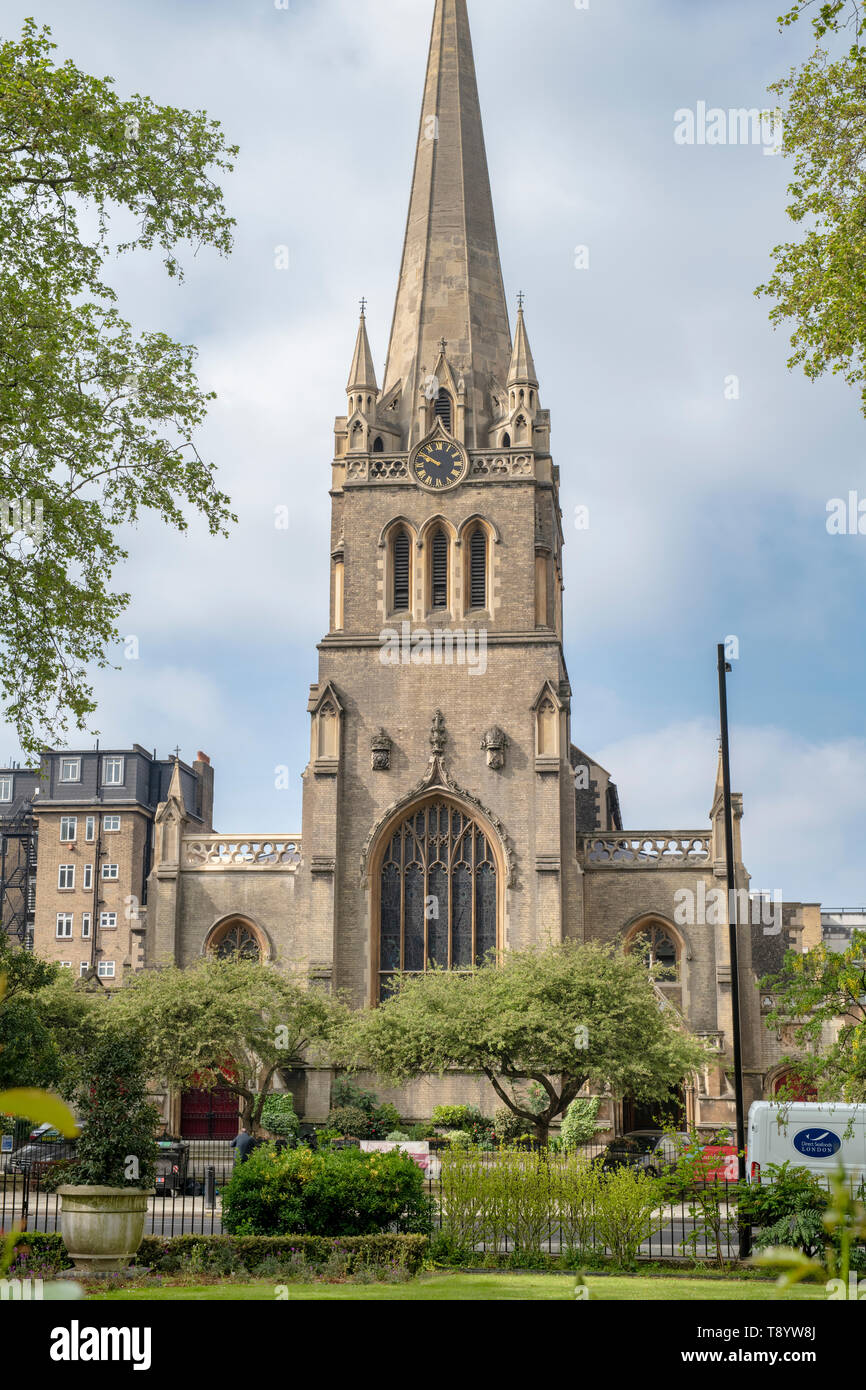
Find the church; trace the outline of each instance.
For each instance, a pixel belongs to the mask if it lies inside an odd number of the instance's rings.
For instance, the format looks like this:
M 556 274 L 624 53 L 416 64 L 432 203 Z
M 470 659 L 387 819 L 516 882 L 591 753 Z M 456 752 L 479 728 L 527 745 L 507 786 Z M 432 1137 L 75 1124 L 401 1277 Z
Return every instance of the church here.
M 155 814 L 146 911 L 137 925 L 130 966 L 191 965 L 205 953 L 233 951 L 306 972 L 314 986 L 342 992 L 357 1007 L 377 1005 L 396 974 L 436 967 L 469 971 L 489 954 L 569 939 L 643 950 L 663 971 L 657 992 L 712 1049 L 707 1067 L 686 1081 L 680 1100 L 684 1122 L 708 1129 L 733 1122 L 731 976 L 727 926 L 700 909 L 726 881 L 721 779 L 707 768 L 708 823 L 698 828 L 624 829 L 613 776 L 580 747 L 579 709 L 573 709 L 563 633 L 564 536 L 550 423 L 520 295 L 512 325 L 500 262 L 466 0 L 436 0 L 405 238 L 384 375 L 379 379 L 362 309 L 331 461 L 330 606 L 309 702 L 310 756 L 304 773 L 301 832 L 261 835 L 214 833 L 185 795 L 179 763 Z M 766 1030 L 757 980 L 780 965 L 785 948 L 814 946 L 821 938 L 820 910 L 813 904 L 785 904 L 767 921 L 746 913 L 739 958 L 746 1102 L 774 1093 L 789 1038 Z M 471 1100 L 489 1111 L 494 1097 L 483 1079 L 456 1075 L 419 1081 L 395 1093 L 376 1088 L 409 1119 L 426 1118 L 438 1102 Z M 286 1078 L 306 1119 L 322 1120 L 328 1112 L 331 1074 L 311 1068 Z M 609 1130 L 626 1130 L 647 1123 L 647 1115 L 626 1098 L 609 1097 L 602 1117 Z M 749 882 L 741 850 L 742 799 L 735 798 L 735 879 L 747 903 Z

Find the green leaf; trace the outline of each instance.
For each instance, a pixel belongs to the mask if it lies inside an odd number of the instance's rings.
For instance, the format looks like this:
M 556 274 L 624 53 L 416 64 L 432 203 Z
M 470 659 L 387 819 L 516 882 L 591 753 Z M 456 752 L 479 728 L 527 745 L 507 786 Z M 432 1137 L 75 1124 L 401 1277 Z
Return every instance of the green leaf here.
M 17 1088 L 0 1092 L 0 1112 L 26 1118 L 36 1124 L 46 1123 L 53 1126 L 65 1136 L 71 1138 L 77 1137 L 79 1130 L 76 1122 L 69 1109 L 62 1101 L 46 1092 L 31 1088 Z

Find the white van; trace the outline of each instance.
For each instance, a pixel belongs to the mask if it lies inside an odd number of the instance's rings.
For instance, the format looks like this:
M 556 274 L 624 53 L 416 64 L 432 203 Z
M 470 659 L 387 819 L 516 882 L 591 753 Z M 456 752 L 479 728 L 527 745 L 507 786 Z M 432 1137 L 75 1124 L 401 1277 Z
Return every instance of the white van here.
M 802 1167 L 817 1175 L 828 1178 L 838 1171 L 841 1162 L 855 1186 L 866 1178 L 866 1104 L 860 1105 L 826 1102 L 796 1102 L 784 1103 L 761 1101 L 753 1103 L 749 1110 L 747 1148 L 747 1174 L 750 1182 L 767 1181 L 767 1167 L 788 1162 L 791 1167 Z

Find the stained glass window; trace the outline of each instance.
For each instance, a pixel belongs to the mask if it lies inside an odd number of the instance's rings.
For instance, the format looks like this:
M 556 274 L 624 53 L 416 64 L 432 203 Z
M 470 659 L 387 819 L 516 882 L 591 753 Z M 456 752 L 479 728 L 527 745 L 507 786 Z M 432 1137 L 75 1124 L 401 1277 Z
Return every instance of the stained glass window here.
M 410 813 L 392 835 L 381 866 L 380 884 L 379 998 L 386 998 L 393 987 L 393 976 L 399 973 L 421 973 L 434 966 L 456 970 L 469 970 L 480 964 L 497 943 L 497 869 L 490 842 L 476 822 L 446 800 L 438 800 Z
M 665 926 L 660 923 L 651 923 L 637 932 L 632 941 L 629 949 L 640 956 L 649 968 L 653 970 L 656 978 L 662 982 L 671 982 L 677 980 L 679 973 L 679 965 L 677 944 Z
M 255 961 L 260 960 L 260 950 L 258 942 L 252 932 L 243 923 L 232 923 L 221 933 L 214 945 L 215 954 L 222 959 L 232 958 Z

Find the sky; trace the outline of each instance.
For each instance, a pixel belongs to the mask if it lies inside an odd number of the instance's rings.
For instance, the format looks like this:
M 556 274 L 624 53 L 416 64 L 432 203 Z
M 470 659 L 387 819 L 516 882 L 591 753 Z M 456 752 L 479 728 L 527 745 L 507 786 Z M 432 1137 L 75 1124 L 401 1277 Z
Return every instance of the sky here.
M 836 377 L 813 383 L 788 367 L 788 336 L 768 323 L 770 303 L 753 292 L 771 273 L 771 248 L 797 234 L 786 215 L 789 162 L 756 143 L 678 144 L 679 112 L 773 105 L 766 88 L 811 51 L 808 26 L 778 32 L 776 0 L 468 0 L 504 275 L 513 318 L 518 290 L 526 294 L 526 319 L 561 478 L 565 535 L 565 642 L 573 693 L 572 739 L 614 774 L 627 830 L 705 827 L 713 793 L 718 743 L 716 643 L 734 636 L 740 650 L 729 681 L 733 786 L 744 794 L 743 848 L 753 887 L 834 909 L 866 904 L 862 846 L 866 837 L 863 594 L 866 537 L 827 534 L 827 502 L 866 488 L 859 395 Z M 216 770 L 215 826 L 226 833 L 297 832 L 309 735 L 306 702 L 328 613 L 330 461 L 363 294 L 380 383 L 398 274 L 434 0 L 185 0 L 0 0 L 3 37 L 15 35 L 28 14 L 52 28 L 59 57 L 164 104 L 207 110 L 241 152 L 223 188 L 237 228 L 233 255 L 184 253 L 184 284 L 167 279 L 158 257 L 137 253 L 110 265 L 122 312 L 138 330 L 160 330 L 198 347 L 200 383 L 218 394 L 198 441 L 240 518 L 228 540 L 212 539 L 200 522 L 180 536 L 146 518 L 129 536 L 116 586 L 133 594 L 120 630 L 138 638 L 138 657 L 95 675 L 100 743 L 208 753 Z M 18 755 L 12 729 L 0 726 L 0 764 Z M 275 507 L 289 507 L 289 529 L 274 528 Z M 577 508 L 589 508 L 589 529 L 577 529 Z

